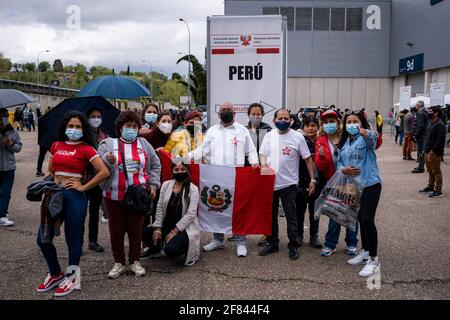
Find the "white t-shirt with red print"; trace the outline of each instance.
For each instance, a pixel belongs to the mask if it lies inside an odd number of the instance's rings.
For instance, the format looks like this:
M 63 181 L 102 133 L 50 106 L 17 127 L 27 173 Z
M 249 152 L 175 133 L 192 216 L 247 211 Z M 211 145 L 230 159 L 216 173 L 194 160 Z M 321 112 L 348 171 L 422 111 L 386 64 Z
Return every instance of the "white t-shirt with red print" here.
M 305 159 L 311 156 L 310 152 L 304 137 L 301 133 L 295 131 L 291 129 L 286 134 L 280 134 L 278 130 L 273 130 L 267 133 L 264 137 L 259 153 L 267 157 L 267 165 L 271 167 L 275 170 L 276 174 L 275 186 L 274 190 L 279 190 L 294 185 L 298 184 L 300 156 Z
M 138 138 L 132 143 L 124 143 L 121 139 L 120 141 L 121 149 L 123 150 L 128 177 L 129 184 L 142 185 L 146 188 L 148 188 L 149 177 L 146 170 L 148 157 Z M 104 190 L 103 194 L 106 198 L 117 201 L 122 201 L 125 195 L 127 188 L 127 181 L 124 173 L 122 164 L 123 160 L 120 154 L 118 139 L 114 139 L 114 148 L 113 153 L 117 160 L 114 166 L 114 174 L 112 174 L 113 179 L 109 188 Z
M 98 156 L 97 151 L 91 146 L 83 142 L 58 141 L 53 143 L 50 149 L 50 153 L 52 157 L 52 169 L 55 175 L 69 176 L 74 177 L 82 177 L 89 163 Z

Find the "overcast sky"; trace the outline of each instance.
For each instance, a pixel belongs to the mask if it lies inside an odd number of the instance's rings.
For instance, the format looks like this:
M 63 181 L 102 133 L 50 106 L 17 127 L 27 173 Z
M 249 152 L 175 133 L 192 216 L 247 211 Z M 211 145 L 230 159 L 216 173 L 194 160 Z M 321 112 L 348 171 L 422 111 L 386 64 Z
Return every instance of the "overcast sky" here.
M 36 62 L 39 51 L 49 49 L 50 53 L 41 54 L 40 61 L 47 60 L 52 64 L 55 59 L 60 58 L 64 65 L 82 63 L 89 67 L 93 65 L 102 65 L 115 68 L 117 72 L 130 65 L 132 71 L 150 71 L 150 64 L 140 62 L 144 59 L 151 61 L 154 70 L 163 72 L 170 76 L 175 71 L 183 74 L 187 73 L 187 63 L 181 63 L 177 67 L 176 62 L 180 56 L 178 52 L 188 53 L 188 32 L 185 24 L 177 19 L 181 17 L 188 21 L 191 31 L 191 52 L 203 62 L 206 43 L 206 16 L 211 15 L 222 15 L 224 10 L 223 0 L 111 0 L 105 1 L 77 0 L 0 0 L 0 51 L 15 62 Z M 80 20 L 76 14 L 77 8 L 66 13 L 72 4 L 80 8 Z M 76 22 L 80 21 L 79 28 Z

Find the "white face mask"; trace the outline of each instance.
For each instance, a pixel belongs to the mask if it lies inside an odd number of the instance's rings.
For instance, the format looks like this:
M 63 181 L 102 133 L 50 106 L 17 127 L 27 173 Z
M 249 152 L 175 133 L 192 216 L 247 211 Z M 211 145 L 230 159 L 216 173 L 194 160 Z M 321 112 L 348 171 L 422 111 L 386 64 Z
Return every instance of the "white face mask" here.
M 88 121 L 91 127 L 96 128 L 98 128 L 102 123 L 102 119 L 100 118 L 91 118 L 89 119 L 88 120 Z
M 172 131 L 172 124 L 170 123 L 160 123 L 158 127 L 159 127 L 159 128 L 163 133 L 168 134 Z

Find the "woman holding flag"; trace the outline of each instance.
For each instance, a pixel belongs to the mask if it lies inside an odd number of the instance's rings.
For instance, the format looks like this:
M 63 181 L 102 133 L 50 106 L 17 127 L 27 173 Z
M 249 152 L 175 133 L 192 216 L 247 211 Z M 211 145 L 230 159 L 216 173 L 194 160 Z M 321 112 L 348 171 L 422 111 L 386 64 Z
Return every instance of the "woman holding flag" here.
M 173 179 L 167 181 L 163 183 L 160 191 L 160 197 L 157 205 L 155 221 L 153 225 L 152 245 L 160 250 L 164 242 L 164 253 L 171 258 L 180 258 L 184 259 L 183 263 L 187 266 L 192 266 L 199 259 L 200 253 L 200 230 L 198 225 L 197 212 L 199 201 L 199 190 L 191 181 L 187 165 L 182 163 L 180 156 L 172 159 L 172 173 Z M 151 247 L 150 251 L 155 251 Z

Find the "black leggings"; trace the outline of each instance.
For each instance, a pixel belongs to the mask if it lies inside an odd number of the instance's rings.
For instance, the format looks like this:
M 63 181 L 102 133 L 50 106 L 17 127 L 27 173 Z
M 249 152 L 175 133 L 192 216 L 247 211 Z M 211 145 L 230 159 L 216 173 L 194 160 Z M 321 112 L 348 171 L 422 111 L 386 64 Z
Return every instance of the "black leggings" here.
M 375 184 L 375 185 L 365 188 L 362 193 L 360 202 L 361 204 L 358 220 L 359 218 L 361 236 L 362 246 L 364 250 L 369 252 L 370 257 L 377 257 L 377 229 L 375 223 L 375 216 L 381 193 L 382 188 L 380 183 Z
M 89 202 L 89 233 L 88 237 L 90 242 L 97 243 L 98 239 L 99 221 L 99 211 L 101 206 L 102 200 L 102 192 L 101 187 L 97 186 L 85 192 Z M 84 239 L 85 228 L 83 223 L 82 232 L 82 239 Z

